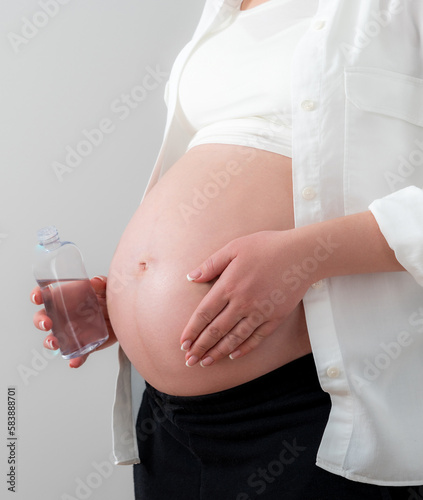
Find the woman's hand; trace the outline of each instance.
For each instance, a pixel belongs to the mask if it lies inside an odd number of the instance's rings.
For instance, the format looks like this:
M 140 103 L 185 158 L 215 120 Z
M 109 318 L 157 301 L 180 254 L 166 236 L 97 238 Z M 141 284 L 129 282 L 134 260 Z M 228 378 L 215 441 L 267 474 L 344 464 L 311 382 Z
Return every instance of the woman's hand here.
M 196 270 L 189 274 L 197 282 L 206 282 L 220 276 L 197 308 L 181 335 L 181 348 L 186 351 L 187 366 L 192 366 L 200 361 L 204 367 L 228 355 L 234 358 L 247 354 L 280 325 L 300 302 L 310 286 L 324 278 L 347 275 L 381 272 L 404 271 L 380 230 L 375 218 L 369 210 L 285 231 L 264 231 L 236 239 L 212 255 Z
M 186 358 L 187 366 L 192 366 L 201 360 L 202 366 L 207 366 L 228 355 L 233 359 L 244 355 L 251 351 L 267 336 L 276 330 L 300 302 L 310 285 L 314 282 L 316 274 L 302 269 L 302 264 L 311 252 L 311 259 L 319 264 L 318 259 L 326 258 L 325 250 L 315 244 L 308 248 L 297 237 L 297 229 L 287 231 L 264 231 L 235 239 L 209 257 L 197 270 L 190 273 L 191 281 L 206 282 L 220 276 L 199 305 L 190 319 L 181 336 L 181 348 L 187 351 Z M 316 251 L 317 258 L 312 254 Z
M 116 337 L 110 322 L 107 309 L 106 298 L 106 290 L 107 278 L 103 276 L 96 276 L 90 280 L 95 291 L 108 329 L 109 337 L 107 341 L 95 350 L 98 351 L 110 346 L 116 342 Z M 52 328 L 52 321 L 47 315 L 45 309 L 42 309 L 34 314 L 33 321 L 34 325 L 40 330 L 47 331 Z M 50 334 L 45 337 L 43 345 L 48 349 L 55 350 L 60 348 L 57 338 L 52 334 Z M 38 286 L 31 291 L 31 300 L 34 304 L 39 305 L 43 303 L 40 287 Z M 89 354 L 82 355 L 84 356 L 74 358 L 69 361 L 69 366 L 72 368 L 78 368 L 85 362 Z

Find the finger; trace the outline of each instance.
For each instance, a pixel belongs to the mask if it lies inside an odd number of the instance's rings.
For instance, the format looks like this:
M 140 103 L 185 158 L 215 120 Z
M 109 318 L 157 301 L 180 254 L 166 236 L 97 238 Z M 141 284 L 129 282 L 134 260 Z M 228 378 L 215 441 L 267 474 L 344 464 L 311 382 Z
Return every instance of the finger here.
M 195 341 L 185 356 L 186 364 L 188 367 L 193 366 L 202 359 L 205 359 L 205 356 L 212 347 L 216 345 L 232 331 L 233 331 L 235 326 L 240 323 L 241 319 L 240 317 L 233 314 L 229 311 L 221 319 L 220 314 L 217 319 L 207 326 Z M 209 359 L 206 364 L 211 364 L 215 361 Z M 230 323 L 226 322 L 226 318 L 230 319 Z M 245 339 L 241 339 L 239 343 L 240 343 Z M 226 307 L 223 312 L 226 312 Z
M 192 315 L 182 333 L 180 341 L 182 350 L 188 351 L 201 332 L 205 329 L 226 306 L 229 302 L 227 299 L 219 295 L 219 293 L 211 293 L 215 289 L 211 289 L 207 295 L 203 299 Z
M 59 348 L 59 343 L 57 338 L 52 335 L 48 335 L 44 340 L 43 344 L 45 348 L 49 349 L 50 350 L 58 350 Z M 74 358 L 69 361 L 69 367 L 72 368 L 78 368 L 84 364 L 88 356 L 88 354 L 87 354 L 80 357 Z
M 267 337 L 275 331 L 275 325 L 270 322 L 266 322 L 254 331 L 243 343 L 238 346 L 236 350 L 232 351 L 228 357 L 233 360 L 240 358 L 244 356 L 252 351 L 258 347 L 263 341 Z
M 38 286 L 31 291 L 30 298 L 31 302 L 37 305 L 39 305 L 43 303 L 40 287 Z
M 106 293 L 107 279 L 105 276 L 97 275 L 99 276 L 94 276 L 90 281 L 96 293 L 99 297 L 104 298 L 106 297 Z
M 233 244 L 229 243 L 206 259 L 198 268 L 188 273 L 187 278 L 190 281 L 203 282 L 207 282 L 220 275 L 236 256 Z
M 84 364 L 89 356 L 93 354 L 95 352 L 109 347 L 115 343 L 117 342 L 116 338 L 109 338 L 107 341 L 100 346 L 95 349 L 95 350 L 80 357 L 74 358 L 69 361 L 69 367 L 72 368 L 78 368 Z
M 275 326 L 270 322 L 266 322 L 255 328 L 252 323 L 245 322 L 236 327 L 218 343 L 215 347 L 205 354 L 200 363 L 203 367 L 209 366 L 215 362 L 227 356 L 234 360 L 239 358 L 247 354 L 259 346 L 265 338 L 275 331 Z M 241 340 L 245 337 L 244 341 Z
M 36 328 L 43 331 L 47 331 L 51 329 L 53 324 L 51 319 L 47 316 L 45 309 L 43 309 L 34 314 L 33 319 L 33 323 Z
M 203 367 L 211 365 L 217 361 L 226 357 L 233 352 L 251 336 L 257 327 L 257 325 L 252 323 L 248 318 L 244 318 L 236 324 L 223 338 L 210 349 L 204 353 L 200 363 Z
M 69 367 L 72 368 L 78 368 L 82 366 L 86 361 L 89 355 L 90 354 L 85 354 L 87 355 L 82 355 L 84 356 L 74 358 L 69 361 Z
M 59 349 L 59 343 L 55 336 L 53 335 L 50 335 L 46 336 L 43 343 L 44 347 L 50 350 L 55 350 Z
M 59 343 L 57 338 L 52 335 L 48 335 L 44 340 L 43 344 L 47 349 L 54 350 L 54 351 L 59 349 L 60 348 Z M 71 359 L 69 362 L 69 367 L 72 368 L 78 368 L 84 364 L 89 354 L 88 354 L 83 355 L 83 356 Z

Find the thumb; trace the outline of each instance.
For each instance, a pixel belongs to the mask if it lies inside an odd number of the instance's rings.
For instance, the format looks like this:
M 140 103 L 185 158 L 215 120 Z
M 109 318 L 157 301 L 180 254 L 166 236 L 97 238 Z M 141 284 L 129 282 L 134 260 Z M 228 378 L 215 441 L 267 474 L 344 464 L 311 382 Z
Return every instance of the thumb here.
M 189 273 L 187 276 L 188 281 L 193 281 L 201 283 L 207 282 L 219 276 L 234 258 L 235 254 L 227 244 L 226 246 L 216 252 L 210 256 L 197 268 Z
M 107 278 L 104 276 L 95 276 L 90 280 L 93 288 L 97 295 L 101 297 L 105 297 L 106 295 L 106 290 Z

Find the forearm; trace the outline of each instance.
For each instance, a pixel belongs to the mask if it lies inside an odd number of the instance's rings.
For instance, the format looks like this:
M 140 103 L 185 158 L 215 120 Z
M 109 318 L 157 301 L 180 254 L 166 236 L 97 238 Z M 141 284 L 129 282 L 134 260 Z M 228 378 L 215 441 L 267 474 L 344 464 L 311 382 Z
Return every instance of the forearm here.
M 393 251 L 388 245 L 374 217 L 370 211 L 363 212 L 334 219 L 302 227 L 294 230 L 298 239 L 298 243 L 303 249 L 302 255 L 313 256 L 317 257 L 318 264 L 315 271 L 310 274 L 310 281 L 315 282 L 325 278 L 337 276 L 369 273 L 403 271 L 404 269 L 397 260 Z M 323 250 L 315 250 L 323 245 Z
M 197 283 L 205 283 L 219 277 L 191 317 L 181 336 L 180 342 L 186 352 L 185 358 L 189 367 L 203 359 L 207 366 L 231 353 L 232 360 L 253 350 L 263 338 L 270 334 L 287 319 L 313 284 L 325 278 L 347 275 L 397 271 L 404 271 L 381 232 L 372 212 L 370 211 L 284 231 L 270 230 L 257 232 L 236 238 L 210 256 L 196 269 L 189 273 L 188 279 Z

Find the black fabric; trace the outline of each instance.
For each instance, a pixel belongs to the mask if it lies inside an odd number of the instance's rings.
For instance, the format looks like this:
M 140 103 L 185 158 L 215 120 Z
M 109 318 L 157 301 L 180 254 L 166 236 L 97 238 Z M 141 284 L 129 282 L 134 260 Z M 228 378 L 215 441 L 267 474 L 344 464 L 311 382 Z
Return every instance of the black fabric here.
M 423 499 L 418 488 L 400 487 L 382 487 L 351 481 L 323 470 L 315 465 L 317 451 L 330 409 L 330 397 L 321 390 L 311 353 L 259 378 L 226 391 L 202 396 L 186 397 L 172 396 L 159 392 L 147 383 L 136 424 L 141 463 L 134 466 L 135 500 L 281 500 L 394 500 Z

